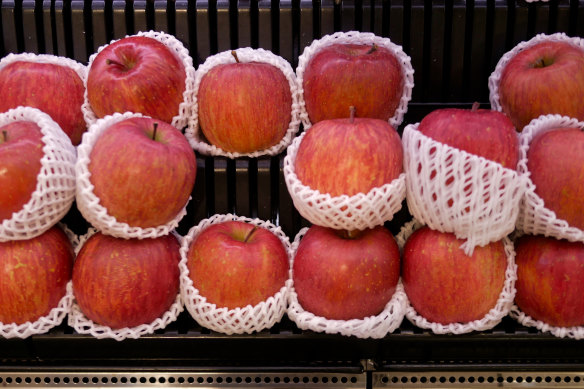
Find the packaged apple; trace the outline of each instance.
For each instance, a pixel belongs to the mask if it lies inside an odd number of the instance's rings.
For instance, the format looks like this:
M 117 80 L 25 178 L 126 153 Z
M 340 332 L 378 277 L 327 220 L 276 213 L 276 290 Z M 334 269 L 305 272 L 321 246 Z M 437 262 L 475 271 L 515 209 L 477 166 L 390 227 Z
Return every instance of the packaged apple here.
M 185 133 L 194 149 L 204 155 L 223 156 L 230 158 L 247 157 L 256 157 L 264 155 L 277 155 L 285 149 L 299 130 L 300 122 L 300 113 L 296 79 L 293 69 L 285 59 L 265 49 L 253 49 L 248 47 L 223 52 L 210 56 L 197 68 L 195 82 L 192 115 Z
M 0 114 L 0 178 L 0 220 L 0 242 L 15 240 L 27 240 L 42 234 L 59 222 L 67 213 L 71 207 L 75 198 L 76 177 L 75 173 L 76 151 L 69 138 L 49 115 L 36 108 L 28 107 L 17 107 Z
M 511 119 L 519 132 L 532 120 L 542 115 L 555 114 L 572 117 L 584 122 L 584 105 L 580 103 L 584 98 L 584 39 L 577 37 L 571 37 L 563 33 L 539 34 L 527 41 L 522 41 L 500 58 L 488 81 L 491 107 L 496 110 L 506 113 Z
M 187 140 L 179 129 L 166 122 L 136 113 L 127 112 L 123 114 L 116 113 L 100 119 L 91 125 L 78 148 L 78 159 L 75 167 L 77 176 L 75 197 L 78 209 L 84 218 L 95 228 L 106 234 L 121 238 L 151 238 L 167 235 L 175 229 L 186 213 L 186 206 L 190 200 L 196 177 L 196 155 Z
M 295 138 L 287 150 L 283 168 L 284 178 L 295 207 L 301 215 L 313 224 L 335 229 L 354 230 L 361 230 L 381 225 L 390 220 L 401 208 L 406 195 L 406 177 L 403 171 L 403 148 L 399 134 L 388 122 L 380 119 L 355 117 L 355 108 L 347 107 L 350 117 L 343 119 L 332 119 L 320 121 L 299 136 Z
M 543 115 L 529 122 L 520 135 L 520 158 L 518 168 L 519 172 L 527 177 L 525 196 L 523 197 L 517 222 L 517 229 L 523 233 L 548 236 L 567 240 L 584 242 L 584 200 L 582 196 L 582 182 L 580 178 L 584 172 L 584 121 L 560 115 Z
M 582 299 L 584 280 L 584 242 L 576 242 L 539 235 L 519 235 L 515 240 L 517 274 L 515 302 L 509 314 L 522 325 L 529 327 L 534 327 L 543 332 L 548 332 L 555 336 L 579 339 L 584 339 L 584 299 Z
M 180 295 L 180 273 L 179 269 L 181 237 L 174 231 L 164 236 L 140 239 L 135 238 L 127 239 L 112 237 L 91 228 L 85 235 L 81 236 L 76 251 L 76 257 L 72 273 L 72 286 L 74 299 L 68 319 L 68 323 L 78 334 L 88 334 L 100 339 L 108 338 L 120 341 L 126 339 L 136 339 L 165 327 L 175 321 L 184 308 Z
M 217 332 L 228 334 L 238 334 L 258 332 L 270 328 L 281 320 L 286 311 L 290 284 L 289 274 L 290 260 L 290 241 L 280 228 L 266 221 L 227 214 L 213 216 L 192 227 L 184 239 L 181 248 L 181 293 L 186 309 L 201 326 Z
M 397 238 L 402 254 L 402 281 L 407 299 L 405 316 L 410 322 L 418 327 L 431 330 L 434 334 L 461 334 L 492 329 L 510 312 L 516 293 L 517 268 L 513 243 L 508 237 L 475 248 L 471 256 L 462 249 L 464 243 L 453 234 L 434 230 L 414 219 L 404 225 Z
M 337 230 L 330 228 L 314 225 L 299 231 L 292 245 L 293 261 L 291 269 L 292 275 L 292 284 L 287 315 L 301 329 L 360 338 L 382 338 L 399 327 L 404 318 L 406 303 L 406 299 L 400 279 L 400 253 L 396 240 L 389 230 L 382 226 L 364 230 Z
M 84 101 L 85 85 L 87 70 L 86 66 L 70 58 L 48 54 L 21 53 L 17 54 L 11 53 L 0 60 L 0 88 L 3 92 L 3 97 L 0 101 L 0 113 L 22 106 L 26 106 L 36 108 L 50 116 L 67 135 L 75 146 L 80 143 L 82 135 L 87 129 L 82 110 L 82 106 Z
M 511 121 L 504 113 L 488 109 L 482 109 L 475 103 L 471 109 L 461 108 L 441 108 L 428 113 L 419 123 L 406 125 L 403 133 L 404 167 L 406 178 L 406 198 L 409 211 L 419 222 L 439 231 L 454 233 L 457 238 L 465 240 L 464 251 L 471 256 L 474 247 L 500 240 L 514 231 L 521 199 L 525 191 L 526 183 L 525 177 L 518 173 L 519 147 L 518 135 Z
M 36 334 L 42 334 L 61 324 L 70 312 L 73 300 L 72 285 L 72 271 L 74 259 L 74 247 L 77 243 L 77 236 L 65 226 L 59 223 L 41 234 L 29 239 L 0 242 L 0 336 L 6 338 L 26 338 Z
M 116 113 L 134 112 L 155 118 L 171 124 L 181 130 L 186 126 L 192 105 L 195 69 L 188 51 L 181 41 L 172 35 L 157 31 L 141 31 L 134 35 L 129 35 L 101 46 L 95 53 L 90 56 L 87 68 L 86 91 L 82 108 L 85 120 L 89 126 L 98 119 Z
M 409 56 L 403 51 L 401 46 L 395 44 L 388 38 L 383 38 L 367 32 L 349 31 L 326 35 L 312 42 L 299 57 L 296 72 L 300 98 L 301 119 L 305 129 L 322 120 L 342 118 L 348 117 L 347 106 L 354 106 L 358 117 L 384 120 L 396 128 L 401 124 L 408 107 L 414 84 L 414 70 Z

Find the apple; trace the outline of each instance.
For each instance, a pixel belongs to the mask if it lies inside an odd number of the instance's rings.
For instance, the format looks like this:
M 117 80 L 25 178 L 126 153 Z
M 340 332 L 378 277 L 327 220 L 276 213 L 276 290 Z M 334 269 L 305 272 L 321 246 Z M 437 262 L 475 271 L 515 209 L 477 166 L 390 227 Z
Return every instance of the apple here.
M 405 77 L 402 67 L 395 54 L 385 47 L 374 44 L 353 44 L 337 43 L 322 48 L 312 56 L 306 65 L 302 78 L 302 84 L 307 113 L 312 124 L 323 120 L 347 117 L 347 106 L 355 106 L 359 117 L 374 118 L 387 121 L 394 115 L 403 95 L 405 82 Z
M 183 94 L 186 88 L 186 71 L 184 66 L 177 55 L 163 43 L 154 38 L 143 36 L 129 36 L 108 44 L 93 57 L 89 65 L 87 80 L 87 100 L 92 110 L 98 118 L 118 112 L 131 112 L 140 113 L 166 122 L 171 124 L 174 117 L 179 115 L 179 106 L 184 100 Z
M 411 233 L 404 245 L 402 263 L 402 279 L 405 292 L 413 308 L 428 321 L 442 324 L 465 323 L 482 319 L 496 305 L 504 286 L 507 260 L 504 244 L 501 240 L 475 247 L 471 256 L 466 255 L 461 247 L 465 241 L 456 238 L 454 234 L 437 231 L 424 226 Z
M 584 300 L 582 296 L 584 292 L 584 244 L 580 242 L 574 242 L 536 235 L 524 235 L 517 239 L 515 243 L 517 274 L 515 303 L 522 312 L 551 326 L 564 327 L 580 326 L 584 325 Z
M 43 316 L 47 316 L 52 309 L 58 306 L 59 302 L 66 294 L 66 286 L 71 279 L 74 257 L 73 247 L 68 237 L 59 226 L 54 226 L 37 237 L 27 240 L 16 240 L 4 242 L 0 242 L 0 322 L 6 324 L 12 323 L 21 324 L 28 322 L 34 322 Z
M 350 118 L 324 120 L 317 123 L 307 130 L 299 146 L 294 163 L 295 172 L 299 180 L 305 185 L 315 190 L 335 196 L 345 195 L 352 196 L 358 193 L 367 193 L 372 189 L 391 182 L 403 172 L 403 150 L 400 137 L 396 130 L 386 121 L 369 118 L 354 118 L 354 109 L 351 110 Z
M 504 167 L 515 170 L 519 159 L 519 142 L 516 130 L 510 119 L 502 112 L 478 108 L 479 104 L 475 103 L 471 109 L 451 108 L 436 109 L 425 116 L 418 125 L 418 130 L 423 134 L 439 142 L 498 163 Z
M 293 282 L 298 301 L 304 310 L 326 319 L 337 320 L 361 319 L 381 313 L 394 294 L 400 277 L 400 255 L 398 246 L 392 234 L 385 227 L 379 226 L 371 229 L 347 231 L 312 225 L 301 239 L 294 257 L 293 268 Z
M 227 152 L 250 153 L 267 149 L 279 143 L 288 130 L 292 116 L 292 97 L 289 81 L 278 67 L 266 62 L 240 62 L 235 51 L 232 52 L 237 62 L 216 65 L 202 77 L 197 94 L 198 106 L 198 118 L 201 131 L 209 142 Z
M 289 260 L 285 246 L 277 236 L 266 228 L 241 221 L 233 220 L 213 224 L 202 230 L 190 244 L 187 254 L 187 266 L 193 285 L 208 302 L 220 308 L 225 307 L 229 309 L 242 308 L 249 305 L 254 306 L 279 292 L 289 277 Z
M 88 168 L 94 193 L 110 215 L 120 222 L 126 223 L 131 226 L 144 228 L 160 226 L 172 221 L 188 202 L 195 182 L 196 174 L 196 159 L 194 151 L 182 133 L 170 124 L 148 117 L 128 117 L 112 124 L 101 133 L 90 152 Z
M 584 106 L 581 102 L 584 98 L 584 49 L 564 41 L 544 41 L 539 43 L 526 47 L 511 58 L 503 68 L 498 87 L 499 101 L 502 109 L 511 119 L 518 131 L 522 130 L 531 120 L 545 114 L 558 114 L 584 120 Z
M 5 112 L 12 108 L 20 106 L 26 106 L 37 108 L 50 116 L 70 138 L 73 145 L 79 145 L 82 135 L 87 129 L 81 108 L 84 101 L 85 85 L 77 72 L 70 67 L 53 63 L 48 63 L 19 60 L 9 63 L 0 69 L 0 89 L 2 93 L 2 99 L 0 99 L 0 112 Z
M 168 311 L 174 302 L 179 291 L 180 275 L 178 266 L 180 259 L 180 245 L 176 237 L 171 234 L 156 238 L 136 239 L 127 239 L 117 238 L 97 232 L 87 239 L 79 251 L 74 265 L 72 278 L 74 295 L 81 312 L 89 319 L 96 323 L 113 329 L 128 328 L 150 323 Z
M 584 230 L 584 184 L 581 179 L 584 175 L 584 134 L 580 128 L 567 128 L 552 129 L 538 133 L 531 141 L 527 153 L 527 167 L 532 182 L 535 186 L 535 192 L 544 202 L 545 207 L 555 212 L 557 217 L 566 221 L 569 225 Z
M 31 121 L 20 120 L 0 126 L 0 188 L 10 188 L 0 190 L 0 222 L 12 218 L 13 213 L 20 211 L 26 203 L 30 201 L 32 194 L 36 189 L 37 183 L 37 177 L 41 169 L 41 160 L 44 155 L 43 149 L 44 145 L 42 139 L 43 135 L 39 126 Z

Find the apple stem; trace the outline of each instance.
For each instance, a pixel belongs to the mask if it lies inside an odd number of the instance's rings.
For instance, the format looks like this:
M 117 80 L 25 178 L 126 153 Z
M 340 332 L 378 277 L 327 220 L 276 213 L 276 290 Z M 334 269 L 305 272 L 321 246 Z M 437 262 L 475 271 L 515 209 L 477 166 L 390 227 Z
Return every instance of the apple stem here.
M 474 112 L 478 110 L 480 106 L 480 103 L 478 102 L 474 102 L 472 106 L 471 110 Z
M 3 130 L 2 133 L 2 139 L 0 139 L 0 143 L 3 143 L 8 141 L 8 135 L 6 130 Z
M 353 239 L 359 236 L 361 232 L 360 230 L 341 230 L 340 232 L 340 236 L 345 239 Z
M 355 113 L 356 115 L 356 108 L 354 106 L 350 106 L 350 123 L 354 123 Z
M 112 65 L 110 64 L 116 65 L 120 67 L 124 67 L 125 66 L 121 63 L 113 59 L 108 59 L 110 58 L 106 59 L 106 64 L 108 65 Z
M 154 122 L 153 125 L 152 141 L 153 140 L 157 139 L 156 138 L 157 130 L 158 126 L 158 122 Z
M 371 48 L 368 50 L 366 54 L 371 54 L 377 50 L 377 45 L 374 43 L 373 43 Z
M 237 63 L 240 63 L 240 61 L 237 54 L 235 50 L 232 50 L 231 53 L 232 55 L 235 59 Z
M 258 226 L 254 226 L 247 234 L 245 237 L 243 242 L 246 243 L 247 243 L 249 239 L 250 239 L 252 235 L 258 228 Z

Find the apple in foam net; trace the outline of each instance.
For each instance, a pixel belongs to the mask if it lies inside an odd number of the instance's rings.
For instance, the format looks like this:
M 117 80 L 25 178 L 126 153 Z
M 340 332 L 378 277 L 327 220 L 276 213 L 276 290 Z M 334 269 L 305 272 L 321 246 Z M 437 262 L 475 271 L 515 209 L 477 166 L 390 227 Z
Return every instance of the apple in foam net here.
M 318 316 L 333 320 L 361 319 L 381 313 L 395 292 L 400 275 L 400 255 L 398 245 L 389 230 L 381 226 L 361 231 L 345 231 L 312 225 L 301 239 L 294 258 L 293 269 L 293 283 L 299 302 L 303 309 Z
M 584 300 L 582 296 L 584 292 L 584 244 L 580 242 L 571 242 L 548 237 L 532 235 L 524 235 L 516 240 L 515 244 L 517 272 L 516 291 L 515 302 L 521 311 L 535 319 L 556 327 L 584 326 Z
M 14 213 L 20 211 L 30 199 L 37 186 L 37 177 L 41 169 L 41 160 L 44 155 L 43 149 L 44 145 L 42 139 L 43 135 L 38 125 L 30 121 L 16 121 L 0 127 L 0 189 L 0 221 L 11 219 Z
M 498 87 L 499 101 L 503 111 L 510 117 L 518 131 L 522 131 L 525 126 L 533 119 L 545 114 L 558 114 L 584 120 L 584 105 L 582 101 L 584 97 L 584 49 L 564 41 L 546 41 L 525 48 L 512 57 L 503 69 Z
M 150 323 L 161 316 L 170 309 L 178 294 L 180 279 L 179 265 L 180 257 L 180 246 L 176 237 L 171 234 L 156 238 L 138 239 L 127 239 L 117 238 L 97 232 L 84 243 L 77 256 L 73 269 L 72 281 L 76 301 L 84 315 L 95 323 L 115 329 L 137 326 Z
M 81 107 L 84 101 L 85 87 L 82 80 L 76 72 L 71 67 L 56 64 L 27 61 L 14 61 L 0 69 L 0 88 L 2 95 L 0 102 L 0 112 L 4 112 L 10 109 L 20 106 L 27 106 L 37 108 L 50 116 L 70 138 L 73 145 L 79 145 L 82 135 L 87 130 Z
M 289 266 L 288 254 L 282 241 L 268 229 L 241 221 L 225 221 L 208 226 L 194 239 L 189 248 L 187 256 L 187 266 L 193 285 L 206 300 L 220 308 L 225 307 L 229 309 L 242 308 L 249 305 L 254 306 L 279 292 L 285 285 L 288 278 Z
M 221 64 L 214 67 L 202 77 L 197 95 L 199 124 L 202 132 L 209 142 L 227 152 L 249 153 L 266 149 L 278 144 L 286 134 L 290 124 L 292 112 L 292 97 L 289 81 L 280 69 L 268 63 L 258 62 L 239 62 L 236 53 L 232 52 L 236 59 L 236 63 Z
M 502 241 L 496 241 L 484 246 L 475 247 L 472 256 L 468 256 L 460 247 L 465 242 L 456 238 L 454 234 L 440 232 L 425 226 L 413 232 L 405 243 L 402 261 L 402 279 L 405 292 L 411 304 L 418 314 L 429 321 L 442 324 L 463 323 L 481 319 L 495 306 L 504 286 L 507 263 L 507 255 Z
M 386 121 L 393 117 L 403 95 L 405 82 L 405 77 L 401 64 L 394 53 L 383 46 L 359 44 L 345 44 L 339 43 L 325 47 L 316 52 L 306 65 L 303 76 L 302 83 L 306 108 L 310 121 L 314 123 L 327 119 L 347 118 L 347 106 L 355 106 L 359 117 L 375 118 Z
M 325 120 L 317 123 L 307 130 L 298 148 L 294 164 L 295 172 L 301 182 L 312 189 L 335 196 L 346 195 L 351 196 L 361 193 L 368 193 L 371 189 L 390 183 L 403 172 L 403 149 L 400 137 L 396 130 L 385 121 L 379 119 L 363 118 L 355 118 L 352 112 L 350 118 Z
M 66 286 L 71 279 L 74 257 L 73 247 L 68 237 L 60 227 L 54 226 L 41 235 L 28 240 L 19 240 L 0 242 L 0 322 L 4 324 L 22 324 L 28 321 L 33 322 L 49 314 L 51 309 L 57 307 L 60 301 L 66 294 Z
M 116 41 L 103 48 L 94 58 L 88 70 L 87 83 L 87 98 L 92 110 L 98 118 L 118 112 L 137 112 L 170 123 L 174 117 L 179 115 L 179 106 L 184 100 L 183 94 L 185 90 L 186 70 L 178 55 L 163 43 L 153 38 L 142 36 L 129 36 Z
M 545 207 L 555 212 L 557 217 L 566 221 L 572 226 L 584 230 L 584 132 L 579 128 L 560 128 L 538 133 L 531 141 L 527 153 L 527 166 L 531 180 L 535 187 L 535 192 L 544 202 Z
M 194 151 L 182 133 L 170 124 L 148 117 L 131 117 L 115 123 L 103 131 L 90 151 L 88 168 L 94 193 L 111 216 L 115 217 L 118 222 L 122 222 L 134 227 L 148 228 L 166 224 L 176 217 L 189 200 L 196 179 L 196 159 Z

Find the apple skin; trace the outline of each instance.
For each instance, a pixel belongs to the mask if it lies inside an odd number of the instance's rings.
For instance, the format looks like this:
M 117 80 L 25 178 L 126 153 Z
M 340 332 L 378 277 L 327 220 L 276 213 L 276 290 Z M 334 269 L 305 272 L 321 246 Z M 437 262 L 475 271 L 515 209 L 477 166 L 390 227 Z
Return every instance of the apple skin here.
M 95 323 L 116 329 L 148 324 L 160 317 L 172 306 L 178 294 L 180 281 L 179 263 L 180 259 L 180 245 L 175 236 L 171 234 L 149 239 L 127 239 L 117 238 L 97 232 L 84 243 L 77 256 L 73 269 L 73 287 L 75 298 L 83 314 Z
M 12 323 L 22 324 L 28 321 L 33 322 L 44 316 L 48 315 L 51 309 L 57 307 L 60 301 L 66 294 L 67 283 L 71 280 L 74 257 L 73 247 L 67 236 L 59 226 L 53 226 L 41 235 L 28 240 L 19 240 L 0 242 L 0 322 L 6 324 Z
M 535 192 L 544 202 L 545 207 L 555 212 L 557 217 L 566 221 L 572 226 L 584 230 L 584 134 L 580 128 L 562 128 L 538 133 L 531 141 L 527 153 L 527 167 L 530 174 L 530 178 L 535 187 Z
M 584 106 L 581 102 L 584 97 L 584 50 L 566 42 L 554 41 L 547 41 L 526 48 L 514 56 L 506 65 L 502 72 L 498 88 L 500 104 L 504 113 L 510 117 L 519 132 L 532 120 L 544 114 L 558 114 L 584 120 Z
M 90 161 L 88 167 L 95 194 L 111 216 L 115 217 L 118 222 L 124 222 L 131 226 L 145 228 L 163 225 L 173 220 L 189 200 L 196 178 L 196 158 L 193 150 L 184 136 L 179 130 L 167 123 L 147 117 L 131 117 L 113 124 L 99 136 L 90 154 Z M 152 139 L 155 123 L 157 127 L 155 140 Z
M 197 96 L 198 104 L 198 117 L 201 130 L 209 142 L 227 152 L 249 153 L 266 149 L 278 144 L 285 135 L 289 127 L 292 113 L 292 98 L 289 82 L 280 69 L 268 63 L 252 62 L 243 63 L 238 62 L 214 66 L 201 80 Z
M 418 126 L 418 130 L 425 135 L 437 141 L 472 154 L 477 155 L 498 163 L 509 169 L 516 170 L 519 157 L 519 142 L 516 130 L 510 119 L 503 113 L 496 111 L 484 109 L 479 109 L 475 106 L 471 109 L 449 108 L 438 109 L 431 112 L 422 119 Z
M 300 242 L 294 258 L 293 269 L 293 281 L 298 300 L 303 309 L 316 315 L 333 320 L 342 320 L 361 319 L 381 313 L 395 292 L 400 277 L 400 255 L 398 246 L 392 234 L 385 227 L 381 226 L 361 231 L 344 231 L 313 225 L 307 231 Z
M 75 71 L 69 67 L 48 63 L 21 61 L 16 61 L 8 64 L 0 70 L 0 90 L 2 90 L 2 99 L 0 99 L 0 112 L 5 112 L 12 108 L 20 106 L 27 106 L 36 108 L 48 114 L 61 128 L 71 140 L 74 146 L 81 142 L 82 135 L 87 129 L 81 108 L 84 102 L 85 87 L 83 81 Z
M 187 267 L 194 287 L 198 289 L 200 295 L 219 308 L 225 307 L 229 309 L 242 308 L 249 305 L 254 306 L 279 292 L 289 278 L 289 261 L 286 249 L 281 240 L 268 229 L 241 221 L 226 221 L 210 225 L 202 231 L 190 245 L 187 255 Z
M 515 241 L 517 273 L 515 304 L 526 314 L 537 320 L 542 321 L 549 325 L 560 327 L 584 326 L 584 300 L 582 296 L 584 292 L 584 244 L 580 242 L 573 242 L 535 235 L 523 235 Z
M 299 146 L 294 164 L 295 172 L 299 180 L 305 185 L 322 193 L 328 193 L 332 196 L 346 195 L 351 196 L 360 193 L 367 193 L 372 189 L 391 182 L 403 172 L 403 149 L 400 137 L 396 130 L 385 121 L 379 119 L 361 118 L 352 119 L 335 119 L 318 122 L 307 131 Z M 330 174 L 333 169 L 335 174 Z
M 504 286 L 507 258 L 502 241 L 496 241 L 484 246 L 475 247 L 471 258 L 459 247 L 465 242 L 456 238 L 454 234 L 440 232 L 425 226 L 413 232 L 407 240 L 404 246 L 402 262 L 402 279 L 405 292 L 412 306 L 419 315 L 431 322 L 443 324 L 464 323 L 482 319 L 495 306 Z
M 87 98 L 90 106 L 98 118 L 118 112 L 137 112 L 170 123 L 174 117 L 179 115 L 179 106 L 184 100 L 183 94 L 186 88 L 186 69 L 176 54 L 163 43 L 153 38 L 142 36 L 129 36 L 116 41 L 103 48 L 94 58 L 88 70 L 87 83 Z
M 357 117 L 374 118 L 387 121 L 394 115 L 402 97 L 405 83 L 405 76 L 401 66 L 395 54 L 385 47 L 360 44 L 334 44 L 321 49 L 310 59 L 305 68 L 302 81 L 306 110 L 310 120 L 313 124 L 323 120 L 348 117 L 347 106 L 355 106 Z
M 37 182 L 37 177 L 41 169 L 41 160 L 44 155 L 43 149 L 44 145 L 42 139 L 43 135 L 38 125 L 30 121 L 16 121 L 0 127 L 0 188 L 10 188 L 10 190 L 0 190 L 0 222 L 12 218 L 13 213 L 20 211 L 25 204 L 30 201 L 32 193 L 36 190 Z

